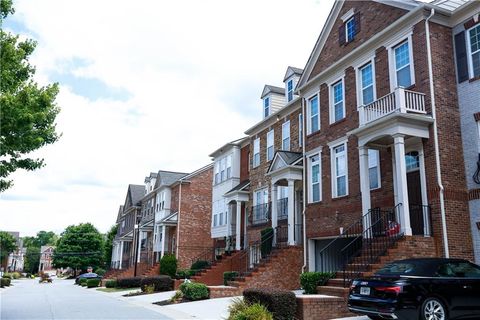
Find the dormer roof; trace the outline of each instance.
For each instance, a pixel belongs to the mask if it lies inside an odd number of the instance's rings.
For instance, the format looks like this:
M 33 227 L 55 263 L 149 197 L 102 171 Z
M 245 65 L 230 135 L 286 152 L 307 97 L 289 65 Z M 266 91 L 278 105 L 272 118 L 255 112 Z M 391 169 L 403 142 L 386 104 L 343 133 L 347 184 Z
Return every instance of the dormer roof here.
M 303 72 L 303 69 L 298 68 L 290 66 L 288 67 L 283 80 L 284 82 L 293 75 L 296 75 L 301 76 Z
M 155 172 L 151 172 L 149 176 L 145 177 L 145 178 L 144 182 L 147 183 L 152 179 L 158 178 L 157 177 L 157 173 Z
M 161 170 L 158 173 L 156 182 L 154 188 L 155 189 L 159 188 L 163 186 L 169 186 L 171 185 L 178 180 L 188 175 L 188 173 L 167 171 Z
M 231 147 L 238 146 L 236 147 L 241 147 L 244 142 L 249 138 L 247 137 L 242 137 L 244 138 L 237 139 L 233 141 L 227 143 L 221 147 L 210 154 L 209 157 L 215 158 L 216 157 L 223 152 Z
M 265 85 L 263 90 L 262 92 L 261 99 L 262 99 L 267 95 L 271 93 L 273 93 L 283 95 L 285 94 L 285 89 L 283 88 L 270 85 Z

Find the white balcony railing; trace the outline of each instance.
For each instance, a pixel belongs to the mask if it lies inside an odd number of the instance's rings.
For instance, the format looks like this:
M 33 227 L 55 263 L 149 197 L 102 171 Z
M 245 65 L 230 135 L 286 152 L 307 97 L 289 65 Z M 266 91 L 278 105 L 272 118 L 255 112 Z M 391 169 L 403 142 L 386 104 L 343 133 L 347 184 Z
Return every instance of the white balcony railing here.
M 392 113 L 405 113 L 409 112 L 413 113 L 426 114 L 425 105 L 425 94 L 417 92 L 406 90 L 403 88 L 396 88 L 393 92 L 386 95 L 365 106 L 361 106 L 359 109 L 360 123 L 360 127 Z

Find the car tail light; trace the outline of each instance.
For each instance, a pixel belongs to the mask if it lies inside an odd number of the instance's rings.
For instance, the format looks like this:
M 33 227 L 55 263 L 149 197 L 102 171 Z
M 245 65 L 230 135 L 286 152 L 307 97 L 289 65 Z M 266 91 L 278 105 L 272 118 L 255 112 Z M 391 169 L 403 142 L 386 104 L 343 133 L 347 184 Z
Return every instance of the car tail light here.
M 398 295 L 398 294 L 402 292 L 402 286 L 392 286 L 390 287 L 375 287 L 375 290 L 387 293 L 394 293 Z

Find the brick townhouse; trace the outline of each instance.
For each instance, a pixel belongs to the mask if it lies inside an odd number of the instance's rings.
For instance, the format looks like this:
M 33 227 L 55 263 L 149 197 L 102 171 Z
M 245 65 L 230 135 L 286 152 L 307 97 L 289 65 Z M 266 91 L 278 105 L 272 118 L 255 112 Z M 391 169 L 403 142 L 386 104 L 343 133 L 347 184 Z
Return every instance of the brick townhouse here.
M 305 112 L 305 169 L 307 186 L 305 216 L 308 259 L 308 269 L 313 270 L 332 270 L 352 261 L 354 256 L 367 254 L 369 247 L 379 244 L 371 238 L 390 237 L 394 242 L 401 233 L 412 247 L 398 256 L 426 255 L 460 257 L 473 260 L 472 236 L 465 177 L 459 104 L 456 85 L 453 40 L 453 28 L 478 15 L 480 2 L 474 1 L 439 1 L 429 4 L 406 1 L 336 1 L 306 65 L 297 87 Z M 369 256 L 363 263 L 370 264 L 373 257 Z

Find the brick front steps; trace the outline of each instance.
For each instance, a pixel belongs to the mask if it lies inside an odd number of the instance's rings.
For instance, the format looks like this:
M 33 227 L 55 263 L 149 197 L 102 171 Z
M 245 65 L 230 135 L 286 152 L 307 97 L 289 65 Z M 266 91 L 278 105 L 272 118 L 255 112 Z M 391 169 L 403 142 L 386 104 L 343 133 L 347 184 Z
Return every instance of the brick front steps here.
M 234 251 L 228 254 L 223 254 L 220 259 L 212 263 L 212 265 L 198 273 L 190 279 L 195 282 L 203 283 L 209 286 L 214 286 L 223 285 L 223 272 L 235 270 L 234 261 L 237 256 L 243 252 L 241 251 Z
M 138 263 L 137 268 L 137 276 L 144 277 L 159 275 L 159 262 L 151 266 L 145 263 Z M 126 269 L 118 269 L 110 273 L 110 271 L 102 278 L 106 279 L 114 279 L 125 278 L 134 276 L 134 268 L 133 266 Z

